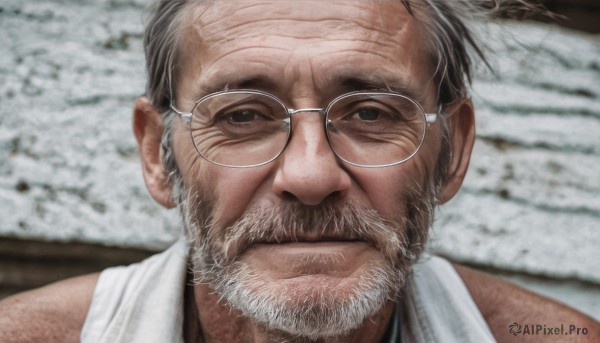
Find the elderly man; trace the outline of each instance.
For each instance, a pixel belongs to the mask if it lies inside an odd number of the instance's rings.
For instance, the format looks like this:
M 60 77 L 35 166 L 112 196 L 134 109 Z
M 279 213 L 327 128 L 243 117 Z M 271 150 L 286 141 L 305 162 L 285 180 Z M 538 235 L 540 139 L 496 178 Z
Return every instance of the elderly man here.
M 160 1 L 145 36 L 148 73 L 147 96 L 137 100 L 134 111 L 134 131 L 139 145 L 145 182 L 152 197 L 163 206 L 179 208 L 187 238 L 165 252 L 133 266 L 113 268 L 98 274 L 65 281 L 7 299 L 1 307 L 1 341 L 168 342 L 267 342 L 292 341 L 347 342 L 451 342 L 526 341 L 537 336 L 513 336 L 509 330 L 511 322 L 535 321 L 549 326 L 572 325 L 586 329 L 586 335 L 544 336 L 562 341 L 565 337 L 592 340 L 599 337 L 598 323 L 570 309 L 487 276 L 423 253 L 435 206 L 451 199 L 460 187 L 468 166 L 474 138 L 474 113 L 466 87 L 471 67 L 467 47 L 481 54 L 464 21 L 478 15 L 472 5 L 458 1 L 409 0 L 401 1 L 179 1 Z

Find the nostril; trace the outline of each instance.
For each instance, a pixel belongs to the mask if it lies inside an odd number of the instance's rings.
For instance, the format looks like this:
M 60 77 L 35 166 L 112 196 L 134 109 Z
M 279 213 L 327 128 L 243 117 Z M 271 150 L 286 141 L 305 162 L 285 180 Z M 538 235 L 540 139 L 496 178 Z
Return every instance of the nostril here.
M 288 202 L 297 202 L 302 203 L 308 206 L 319 206 L 324 203 L 329 202 L 336 202 L 341 200 L 343 196 L 343 192 L 339 191 L 335 191 L 329 194 L 323 198 L 315 202 L 310 202 L 302 201 L 302 199 L 290 192 L 284 190 L 281 195 L 282 200 Z
M 286 191 L 285 191 L 281 193 L 281 197 L 286 201 L 297 201 L 299 200 L 295 195 L 290 192 Z

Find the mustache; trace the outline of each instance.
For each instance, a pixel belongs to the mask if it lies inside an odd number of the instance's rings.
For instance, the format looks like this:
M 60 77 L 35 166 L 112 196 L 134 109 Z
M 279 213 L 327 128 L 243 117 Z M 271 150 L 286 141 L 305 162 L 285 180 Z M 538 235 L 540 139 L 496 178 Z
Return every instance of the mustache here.
M 351 201 L 341 201 L 331 200 L 316 206 L 307 206 L 297 202 L 287 201 L 266 207 L 254 208 L 247 211 L 231 225 L 220 229 L 211 224 L 205 227 L 206 236 L 202 240 L 209 243 L 210 255 L 217 260 L 229 264 L 255 244 L 273 243 L 328 241 L 363 241 L 372 245 L 391 261 L 397 260 L 399 252 L 404 258 L 415 259 L 410 252 L 406 228 L 406 216 L 400 216 L 395 220 L 384 220 L 375 209 L 367 209 Z

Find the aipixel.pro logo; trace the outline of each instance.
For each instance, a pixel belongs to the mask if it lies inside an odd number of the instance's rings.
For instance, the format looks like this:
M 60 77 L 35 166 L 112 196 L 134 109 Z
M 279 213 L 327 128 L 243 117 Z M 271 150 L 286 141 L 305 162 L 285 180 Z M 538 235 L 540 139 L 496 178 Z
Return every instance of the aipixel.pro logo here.
M 521 325 L 515 322 L 513 322 L 513 323 L 509 325 L 509 332 L 514 335 L 519 335 L 522 331 Z
M 552 335 L 556 336 L 581 335 L 586 336 L 589 332 L 588 328 L 584 327 L 579 327 L 575 325 L 571 324 L 550 325 L 544 324 L 525 324 L 521 325 L 520 323 L 514 322 L 508 326 L 509 333 L 515 336 L 522 335 L 533 335 L 548 336 Z

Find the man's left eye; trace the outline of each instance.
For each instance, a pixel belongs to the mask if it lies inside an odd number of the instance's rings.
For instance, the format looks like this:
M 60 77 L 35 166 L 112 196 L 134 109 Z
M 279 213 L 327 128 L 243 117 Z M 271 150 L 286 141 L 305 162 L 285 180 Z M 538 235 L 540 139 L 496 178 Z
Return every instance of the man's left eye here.
M 371 108 L 362 108 L 357 110 L 356 115 L 360 120 L 367 121 L 374 121 L 379 119 L 382 115 L 381 111 L 379 109 Z
M 255 111 L 251 110 L 240 110 L 227 114 L 226 118 L 229 122 L 236 123 L 241 123 L 254 121 L 259 116 Z

